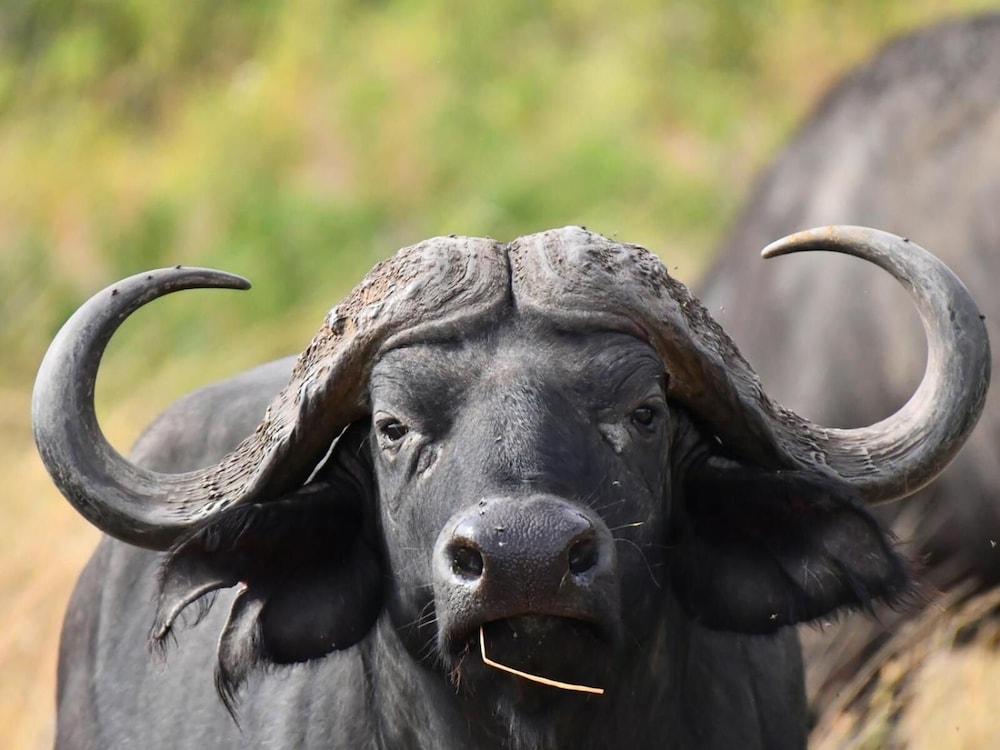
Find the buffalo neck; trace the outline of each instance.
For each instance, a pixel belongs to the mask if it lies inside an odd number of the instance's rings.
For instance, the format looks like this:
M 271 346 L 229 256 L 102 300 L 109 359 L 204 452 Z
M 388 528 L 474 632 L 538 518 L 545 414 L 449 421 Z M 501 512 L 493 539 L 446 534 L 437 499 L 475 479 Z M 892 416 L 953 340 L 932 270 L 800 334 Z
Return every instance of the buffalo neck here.
M 557 707 L 527 719 L 505 710 L 467 688 L 456 688 L 443 673 L 414 661 L 385 615 L 370 637 L 362 646 L 375 717 L 379 748 L 504 748 L 586 748 L 633 747 L 637 748 L 804 747 L 805 725 L 797 718 L 804 715 L 802 678 L 796 634 L 791 629 L 768 638 L 709 631 L 691 622 L 668 595 L 647 635 L 640 641 L 631 633 L 605 696 L 587 698 L 568 694 Z M 789 662 L 792 680 L 774 681 L 773 665 L 778 662 Z M 497 679 L 519 679 L 498 673 Z

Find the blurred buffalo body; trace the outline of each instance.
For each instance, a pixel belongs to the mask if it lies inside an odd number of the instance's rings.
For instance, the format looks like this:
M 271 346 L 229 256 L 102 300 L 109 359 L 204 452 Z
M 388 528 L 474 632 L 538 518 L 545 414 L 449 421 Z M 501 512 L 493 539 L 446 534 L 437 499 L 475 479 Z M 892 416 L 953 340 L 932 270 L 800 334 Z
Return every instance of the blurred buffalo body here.
M 909 397 L 922 374 L 926 349 L 917 318 L 900 287 L 850 258 L 827 255 L 762 263 L 757 252 L 773 238 L 807 227 L 828 224 L 856 224 L 881 227 L 932 248 L 969 286 L 998 342 L 995 325 L 1000 316 L 1000 14 L 944 24 L 896 41 L 834 88 L 758 184 L 700 293 L 761 375 L 763 383 L 785 405 L 820 423 L 847 427 L 870 423 L 893 412 Z M 997 470 L 1000 396 L 994 389 L 979 425 L 961 454 L 938 481 L 906 503 L 881 506 L 877 512 L 917 562 L 923 584 L 919 604 L 872 619 L 853 617 L 819 632 L 804 632 L 810 689 L 816 710 L 822 714 L 862 664 L 898 630 L 902 621 L 924 616 L 929 604 L 945 594 L 952 601 L 989 590 L 1000 582 L 1000 477 Z

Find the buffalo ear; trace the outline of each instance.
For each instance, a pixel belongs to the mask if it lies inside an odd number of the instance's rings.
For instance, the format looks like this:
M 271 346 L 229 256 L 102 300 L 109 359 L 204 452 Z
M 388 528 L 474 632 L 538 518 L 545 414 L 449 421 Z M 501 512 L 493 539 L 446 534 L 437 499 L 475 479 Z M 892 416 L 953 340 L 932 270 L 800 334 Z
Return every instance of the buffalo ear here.
M 331 465 L 300 490 L 280 500 L 234 507 L 218 514 L 170 550 L 161 569 L 159 598 L 150 643 L 161 647 L 169 640 L 179 616 L 189 605 L 206 601 L 205 595 L 223 588 L 239 587 L 219 643 L 216 683 L 222 700 L 233 713 L 236 693 L 253 670 L 271 665 L 307 661 L 356 644 L 371 630 L 383 606 L 383 584 L 380 560 L 365 531 L 370 508 L 371 478 L 359 463 L 368 452 L 359 449 L 355 441 L 347 441 L 331 456 Z M 207 607 L 195 613 L 197 620 Z
M 683 491 L 685 500 L 672 572 L 675 592 L 688 612 L 707 627 L 749 633 L 769 633 L 782 626 L 820 618 L 840 608 L 867 609 L 878 599 L 894 604 L 909 591 L 910 579 L 904 560 L 892 549 L 891 540 L 848 488 L 822 475 L 796 471 L 770 471 L 728 463 L 723 467 L 709 461 L 689 471 Z

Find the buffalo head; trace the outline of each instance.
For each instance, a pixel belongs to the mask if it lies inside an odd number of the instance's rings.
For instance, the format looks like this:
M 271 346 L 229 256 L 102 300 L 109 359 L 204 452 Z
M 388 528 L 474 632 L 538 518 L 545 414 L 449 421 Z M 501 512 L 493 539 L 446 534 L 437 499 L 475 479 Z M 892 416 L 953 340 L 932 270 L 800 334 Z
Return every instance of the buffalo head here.
M 132 544 L 166 551 L 153 639 L 162 642 L 185 607 L 217 588 L 241 587 L 219 645 L 218 684 L 227 701 L 253 666 L 302 661 L 356 644 L 381 615 L 414 659 L 482 692 L 523 690 L 517 678 L 489 674 L 474 651 L 481 631 L 494 657 L 522 670 L 573 682 L 614 685 L 616 655 L 646 641 L 672 604 L 709 627 L 757 634 L 903 592 L 905 569 L 863 504 L 903 497 L 930 481 L 957 451 L 980 413 L 989 375 L 988 341 L 979 313 L 961 282 L 928 253 L 906 240 L 866 228 L 840 227 L 801 233 L 774 244 L 767 255 L 821 248 L 855 255 L 883 267 L 909 289 L 923 317 L 929 344 L 927 375 L 911 401 L 893 417 L 864 429 L 842 430 L 819 427 L 773 403 L 731 341 L 687 290 L 649 252 L 571 226 L 502 244 L 487 239 L 437 238 L 403 250 L 379 266 L 330 314 L 254 432 L 215 466 L 185 474 L 163 475 L 133 465 L 106 444 L 93 413 L 93 386 L 101 353 L 117 325 L 138 306 L 177 289 L 208 286 L 243 287 L 244 281 L 216 271 L 176 268 L 134 276 L 92 298 L 62 329 L 42 365 L 34 396 L 35 437 L 50 473 L 75 508 L 106 533 Z

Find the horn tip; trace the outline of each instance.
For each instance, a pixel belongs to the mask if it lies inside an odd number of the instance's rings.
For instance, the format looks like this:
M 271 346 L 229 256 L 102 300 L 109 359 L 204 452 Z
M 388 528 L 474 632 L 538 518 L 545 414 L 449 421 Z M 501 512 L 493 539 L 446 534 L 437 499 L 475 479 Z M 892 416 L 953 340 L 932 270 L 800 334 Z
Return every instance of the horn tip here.
M 134 281 L 139 282 L 140 286 L 145 286 L 151 283 L 163 285 L 163 291 L 160 295 L 184 289 L 199 288 L 216 288 L 240 290 L 249 290 L 252 285 L 248 279 L 240 275 L 216 269 L 193 266 L 178 265 L 153 270 L 130 277 L 114 286 L 111 291 L 112 295 L 117 295 L 122 284 Z
M 787 237 L 771 243 L 762 250 L 760 254 L 762 259 L 769 259 L 793 253 L 803 249 L 789 242 Z
M 238 290 L 244 291 L 252 288 L 252 284 L 249 280 L 244 277 L 236 275 L 232 275 L 234 283 L 232 288 Z
M 206 286 L 237 290 L 249 290 L 252 286 L 251 282 L 245 277 L 232 273 L 215 269 L 202 269 L 191 267 L 175 267 L 176 271 L 190 277 L 200 277 Z
M 225 288 L 244 291 L 252 288 L 252 283 L 245 277 L 232 273 L 221 271 L 214 271 L 215 279 L 219 286 Z
M 762 259 L 768 259 L 805 251 L 820 249 L 831 244 L 836 244 L 845 230 L 854 229 L 850 227 L 831 225 L 801 231 L 788 235 L 769 244 L 761 252 Z

